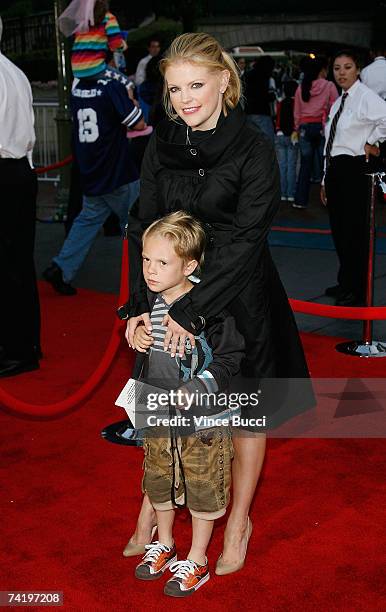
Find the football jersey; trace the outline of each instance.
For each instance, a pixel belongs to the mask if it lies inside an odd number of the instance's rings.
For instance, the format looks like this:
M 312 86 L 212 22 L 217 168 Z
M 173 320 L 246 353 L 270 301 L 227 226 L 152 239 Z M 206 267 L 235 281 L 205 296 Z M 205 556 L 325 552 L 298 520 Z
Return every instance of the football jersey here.
M 127 128 L 133 127 L 142 117 L 142 111 L 134 105 L 128 96 L 125 86 L 121 82 L 118 76 L 110 79 L 86 80 L 88 79 L 74 80 L 71 96 L 71 108 L 73 117 L 75 154 L 79 165 L 84 195 L 95 196 L 109 193 L 123 185 L 138 179 L 138 171 L 130 151 L 130 145 L 127 138 Z

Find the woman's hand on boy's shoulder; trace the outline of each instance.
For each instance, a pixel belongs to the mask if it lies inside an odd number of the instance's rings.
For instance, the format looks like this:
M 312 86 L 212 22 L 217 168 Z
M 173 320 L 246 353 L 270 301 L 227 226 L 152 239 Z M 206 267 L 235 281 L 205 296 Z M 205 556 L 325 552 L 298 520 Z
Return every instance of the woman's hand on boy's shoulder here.
M 191 347 L 195 347 L 195 336 L 189 332 L 170 317 L 170 315 L 165 315 L 162 324 L 167 327 L 164 343 L 164 351 L 170 350 L 171 358 L 178 354 L 179 358 L 183 358 L 185 351 L 185 343 L 186 339 L 190 339 Z

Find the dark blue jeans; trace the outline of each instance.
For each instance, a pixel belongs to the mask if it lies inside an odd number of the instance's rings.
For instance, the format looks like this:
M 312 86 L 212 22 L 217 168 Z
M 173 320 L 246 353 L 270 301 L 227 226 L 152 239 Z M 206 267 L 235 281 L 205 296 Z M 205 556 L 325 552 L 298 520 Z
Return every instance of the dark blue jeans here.
M 281 186 L 281 195 L 286 198 L 289 197 L 293 198 L 295 196 L 296 182 L 296 169 L 298 154 L 298 144 L 292 144 L 290 136 L 280 135 L 275 137 L 275 147 L 280 170 Z
M 304 206 L 308 205 L 310 186 L 310 182 L 312 173 L 314 153 L 322 158 L 325 140 L 323 133 L 323 127 L 321 123 L 300 124 L 299 135 L 299 147 L 301 159 L 300 169 L 297 184 L 295 199 L 296 203 Z

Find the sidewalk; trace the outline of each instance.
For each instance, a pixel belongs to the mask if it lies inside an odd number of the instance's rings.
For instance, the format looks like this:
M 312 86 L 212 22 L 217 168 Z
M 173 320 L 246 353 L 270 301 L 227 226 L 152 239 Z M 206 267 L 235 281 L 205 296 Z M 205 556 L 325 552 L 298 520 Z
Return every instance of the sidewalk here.
M 302 247 L 302 235 L 291 233 L 291 243 L 294 243 L 294 236 L 298 237 L 299 247 L 271 246 L 271 251 L 283 283 L 289 297 L 333 305 L 333 300 L 324 296 L 325 288 L 336 283 L 337 261 L 335 251 Z M 74 286 L 119 294 L 121 252 L 122 246 L 120 237 L 104 237 L 102 231 L 91 249 L 88 257 L 74 282 Z M 283 203 L 274 225 L 282 225 L 314 227 L 328 227 L 328 218 L 326 210 L 318 203 L 319 186 L 313 185 L 309 210 L 294 210 L 288 203 Z M 295 315 L 300 331 L 345 337 L 349 339 L 360 339 L 362 334 L 362 323 L 358 321 L 351 321 L 331 319 L 306 315 Z M 36 265 L 38 278 L 61 247 L 64 237 L 63 223 L 37 223 L 36 254 Z M 55 201 L 56 189 L 52 183 L 39 183 L 38 218 L 48 218 L 55 212 L 56 206 Z M 378 254 L 376 260 L 375 305 L 386 305 L 386 254 Z M 386 321 L 374 323 L 374 339 L 386 341 Z M 378 205 L 377 210 L 378 226 L 386 226 L 386 206 Z M 68 301 L 70 306 L 76 306 L 76 297 L 57 297 Z

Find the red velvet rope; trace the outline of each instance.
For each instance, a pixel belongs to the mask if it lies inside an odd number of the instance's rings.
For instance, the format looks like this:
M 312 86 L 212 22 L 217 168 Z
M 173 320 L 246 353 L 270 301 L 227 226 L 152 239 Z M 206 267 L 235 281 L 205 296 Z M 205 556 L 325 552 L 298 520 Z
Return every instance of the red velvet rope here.
M 294 299 L 290 299 L 289 301 L 294 312 L 338 319 L 365 320 L 382 320 L 386 319 L 386 307 L 348 307 L 334 306 L 312 302 L 303 301 Z
M 35 172 L 38 174 L 43 174 L 49 171 L 60 168 L 68 164 L 73 161 L 73 157 L 74 156 L 70 155 L 64 159 L 60 161 L 45 167 L 40 168 L 34 168 Z
M 270 231 L 274 231 L 286 233 L 303 233 L 314 234 L 327 235 L 331 235 L 331 229 L 311 228 L 296 227 L 276 226 L 272 226 Z M 386 233 L 384 232 L 377 231 L 377 237 L 386 237 Z
M 84 400 L 96 387 L 101 381 L 110 367 L 116 354 L 122 339 L 122 326 L 125 323 L 116 318 L 113 328 L 111 338 L 103 356 L 99 364 L 89 379 L 73 394 L 64 400 L 50 404 L 31 404 L 17 398 L 10 394 L 0 387 L 0 402 L 4 405 L 19 413 L 31 416 L 54 416 L 68 411 Z M 128 255 L 127 240 L 123 240 L 119 305 L 127 300 L 128 290 Z

